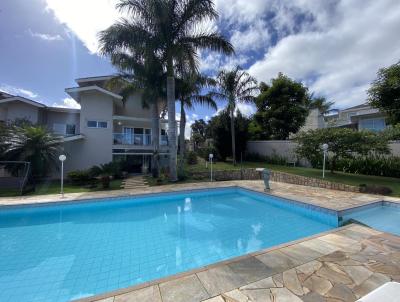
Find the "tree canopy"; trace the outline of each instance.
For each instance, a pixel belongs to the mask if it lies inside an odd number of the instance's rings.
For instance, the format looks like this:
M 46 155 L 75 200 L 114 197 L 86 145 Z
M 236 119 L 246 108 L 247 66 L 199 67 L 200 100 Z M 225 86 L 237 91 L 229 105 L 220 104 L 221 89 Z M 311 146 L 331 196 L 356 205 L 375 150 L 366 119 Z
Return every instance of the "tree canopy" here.
M 259 139 L 287 139 L 291 133 L 296 133 L 305 122 L 309 111 L 310 97 L 307 88 L 300 82 L 295 81 L 280 73 L 277 78 L 271 80 L 271 85 L 261 82 L 260 89 L 261 92 L 256 99 L 256 103 L 257 111 L 254 116 L 254 122 L 252 125 L 252 136 L 255 136 Z
M 372 84 L 369 90 L 368 89 L 369 102 L 372 106 L 380 109 L 388 114 L 388 122 L 392 124 L 400 123 L 400 60 L 399 62 L 388 67 L 380 69 L 377 74 L 377 78 Z

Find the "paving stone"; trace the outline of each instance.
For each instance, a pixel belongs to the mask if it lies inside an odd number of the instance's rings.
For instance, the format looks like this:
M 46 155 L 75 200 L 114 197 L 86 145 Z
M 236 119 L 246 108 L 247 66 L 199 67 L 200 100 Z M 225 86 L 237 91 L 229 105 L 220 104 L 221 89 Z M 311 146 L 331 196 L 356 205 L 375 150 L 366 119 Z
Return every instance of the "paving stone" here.
M 287 289 L 285 288 L 273 288 L 272 287 L 271 292 L 273 298 L 272 301 L 281 302 L 302 302 L 302 300 Z
M 224 300 L 222 296 L 218 296 L 205 300 L 201 301 L 203 302 L 226 302 L 225 299 Z
M 161 297 L 159 289 L 157 285 L 153 285 L 155 286 L 150 286 L 124 294 L 116 296 L 115 297 L 114 302 L 162 302 Z
M 301 298 L 303 302 L 324 302 L 326 301 L 325 297 L 324 297 L 319 294 L 314 292 L 310 292 L 302 297 Z
M 301 245 L 297 244 L 293 245 L 280 249 L 281 252 L 297 260 L 302 264 L 303 264 L 310 261 L 322 256 L 322 254 L 316 251 Z
M 325 295 L 333 286 L 331 282 L 328 280 L 317 275 L 312 275 L 302 284 L 312 292 L 315 292 L 321 295 Z
M 277 287 L 281 287 L 285 286 L 283 284 L 283 278 L 282 273 L 275 275 L 272 277 L 274 282 L 276 286 Z
M 283 278 L 284 286 L 288 289 L 293 293 L 299 296 L 304 295 L 304 292 L 297 275 L 297 273 L 295 269 L 293 269 L 283 272 Z
M 336 251 L 332 253 L 321 257 L 317 260 L 322 261 L 332 262 L 343 261 L 349 259 L 349 257 L 345 252 L 341 251 Z
M 374 236 L 374 235 L 378 235 L 382 234 L 382 232 L 377 230 L 375 230 L 371 228 L 363 226 L 357 224 L 353 224 L 347 229 L 355 231 L 369 235 Z
M 277 300 L 273 300 L 273 298 L 271 294 L 271 290 L 269 289 L 251 289 L 249 290 L 241 290 L 242 293 L 247 296 L 250 301 L 253 302 L 274 302 Z
M 236 289 L 222 294 L 222 296 L 226 301 L 227 302 L 249 302 L 249 298 L 240 291 L 241 290 Z
M 244 286 L 240 287 L 240 290 L 245 289 L 268 289 L 274 287 L 276 287 L 275 282 L 274 282 L 272 277 L 268 277 L 268 278 L 263 279 L 249 284 Z
M 285 254 L 284 254 L 278 250 L 276 250 L 260 255 L 256 256 L 256 258 L 272 269 L 275 273 L 283 272 L 285 270 L 290 269 L 301 264 L 302 262 L 289 256 Z
M 346 275 L 338 272 L 328 267 L 327 265 L 323 265 L 316 273 L 317 275 L 334 283 L 352 284 L 352 280 Z
M 319 237 L 319 239 L 328 243 L 332 245 L 340 247 L 340 249 L 348 249 L 354 246 L 358 245 L 358 242 L 355 240 L 348 238 L 347 237 L 335 234 L 329 234 Z
M 305 241 L 300 243 L 300 245 L 307 247 L 316 251 L 324 255 L 332 253 L 338 250 L 340 248 L 336 246 L 323 241 L 317 238 L 314 239 Z
M 359 285 L 370 277 L 373 273 L 374 272 L 372 272 L 363 266 L 342 266 L 342 268 L 354 282 L 357 285 Z
M 322 263 L 318 261 L 315 260 L 296 267 L 296 270 L 306 275 L 307 277 L 312 274 L 316 271 L 322 267 Z
M 265 278 L 273 275 L 274 273 L 272 269 L 267 266 L 262 262 L 254 257 L 250 257 L 238 261 L 233 263 L 228 264 L 228 265 L 238 277 L 245 281 L 247 283 L 251 283 Z
M 190 275 L 185 277 L 165 282 L 159 285 L 162 298 L 162 302 L 197 302 L 202 301 L 210 297 L 198 279 L 196 275 Z
M 367 264 L 367 267 L 371 270 L 376 273 L 380 273 L 390 275 L 396 275 L 400 274 L 400 268 L 394 265 L 389 265 L 378 262 L 377 263 Z
M 241 285 L 245 284 L 244 280 L 237 274 L 234 273 L 228 266 L 224 265 L 210 269 L 209 270 L 197 273 L 198 277 L 205 288 L 210 295 L 213 296 L 226 292 L 241 286 Z
M 358 298 L 362 297 L 383 284 L 390 281 L 390 278 L 382 274 L 378 273 L 374 273 L 366 280 L 361 284 L 353 288 L 353 291 L 357 297 Z
M 329 297 L 341 300 L 342 301 L 354 301 L 357 299 L 355 295 L 351 290 L 351 289 L 346 286 L 342 284 L 335 284 L 332 289 L 328 292 L 326 296 Z
M 368 238 L 370 238 L 372 235 L 361 232 L 359 232 L 355 230 L 348 229 L 344 229 L 336 233 L 336 234 L 350 238 L 357 241 L 362 240 Z

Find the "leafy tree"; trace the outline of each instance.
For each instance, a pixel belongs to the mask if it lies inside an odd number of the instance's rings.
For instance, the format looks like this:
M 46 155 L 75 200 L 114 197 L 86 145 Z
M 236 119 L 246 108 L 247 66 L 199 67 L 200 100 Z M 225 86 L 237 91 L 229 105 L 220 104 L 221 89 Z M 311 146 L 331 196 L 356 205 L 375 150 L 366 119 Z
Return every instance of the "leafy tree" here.
M 231 142 L 233 163 L 235 166 L 236 162 L 236 148 L 234 120 L 235 118 L 235 112 L 238 103 L 254 103 L 255 98 L 253 93 L 258 92 L 257 81 L 238 66 L 230 71 L 224 70 L 220 71 L 217 77 L 217 89 L 210 94 L 215 97 L 227 101 L 227 106 L 226 108 L 230 115 Z
M 230 138 L 231 130 L 231 115 L 228 111 L 224 110 L 216 116 L 211 119 L 207 125 L 207 132 L 213 139 L 214 146 L 217 152 L 216 156 L 221 160 L 225 160 L 231 153 L 231 147 L 232 141 Z M 244 153 L 246 149 L 246 145 L 249 137 L 248 128 L 250 120 L 241 114 L 238 109 L 236 117 L 234 121 L 235 135 L 235 141 L 237 144 L 236 153 L 236 157 Z
M 209 77 L 195 73 L 185 75 L 181 78 L 178 78 L 176 82 L 176 87 L 177 97 L 180 102 L 180 133 L 179 137 L 180 153 L 180 173 L 182 174 L 184 166 L 185 140 L 186 116 L 186 110 L 194 109 L 194 105 L 206 105 L 216 110 L 217 110 L 217 106 L 215 102 L 209 93 L 203 94 L 202 92 L 203 88 L 206 88 L 215 85 L 215 81 Z
M 369 90 L 368 89 L 369 102 L 372 106 L 380 109 L 384 111 L 388 114 L 389 119 L 389 123 L 393 124 L 400 123 L 400 60 L 399 62 L 388 67 L 380 69 L 377 74 L 377 78 L 372 84 Z
M 31 163 L 32 175 L 35 177 L 44 177 L 53 168 L 59 165 L 58 157 L 61 153 L 61 147 L 62 141 L 61 137 L 54 135 L 45 128 L 41 126 L 21 125 L 23 126 L 14 126 L 10 129 L 6 140 L 2 142 L 2 147 L 5 151 L 3 156 L 6 161 L 26 161 Z
M 199 146 L 201 144 L 205 142 L 206 138 L 206 128 L 207 124 L 206 123 L 203 119 L 198 119 L 200 120 L 195 120 L 193 124 L 191 126 L 192 133 L 191 134 L 192 137 L 191 138 L 194 144 L 194 149 L 196 150 Z
M 186 66 L 194 72 L 198 67 L 198 50 L 206 49 L 214 51 L 218 51 L 228 54 L 233 53 L 233 47 L 225 38 L 216 32 L 204 29 L 201 25 L 208 21 L 214 21 L 219 17 L 212 0 L 189 0 L 185 1 L 171 0 L 120 0 L 116 8 L 128 13 L 131 19 L 123 19 L 99 34 L 103 53 L 113 53 L 117 48 L 120 52 L 127 51 L 136 57 L 140 57 L 148 53 L 154 53 L 163 61 L 167 74 L 168 135 L 169 139 L 169 174 L 172 181 L 177 180 L 176 159 L 177 154 L 176 131 L 175 102 L 175 76 L 177 66 Z
M 321 167 L 322 165 L 323 155 L 322 144 L 327 143 L 329 147 L 328 149 L 329 153 L 328 157 L 332 174 L 336 169 L 337 161 L 341 159 L 352 158 L 359 155 L 380 154 L 385 154 L 389 153 L 388 141 L 385 137 L 370 131 L 357 131 L 346 128 L 324 128 L 322 129 L 310 130 L 306 132 L 299 133 L 295 138 L 298 143 L 296 153 L 300 156 L 309 160 L 313 167 Z
M 256 103 L 257 111 L 254 116 L 254 121 L 259 125 L 257 135 L 263 139 L 276 139 L 283 140 L 288 138 L 290 134 L 295 133 L 304 125 L 309 111 L 310 101 L 308 90 L 301 82 L 297 82 L 280 73 L 277 78 L 272 79 L 270 86 L 262 82 L 260 86 L 261 93 L 256 99 Z

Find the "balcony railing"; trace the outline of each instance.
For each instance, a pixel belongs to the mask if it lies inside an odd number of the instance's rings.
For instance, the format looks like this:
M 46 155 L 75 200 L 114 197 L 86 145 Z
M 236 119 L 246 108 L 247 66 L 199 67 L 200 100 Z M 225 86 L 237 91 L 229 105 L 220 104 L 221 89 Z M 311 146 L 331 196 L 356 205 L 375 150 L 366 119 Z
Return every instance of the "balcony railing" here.
M 113 144 L 126 145 L 151 146 L 152 142 L 152 136 L 149 134 L 136 134 L 118 133 L 114 133 L 113 136 Z M 160 145 L 168 145 L 168 141 L 166 136 L 161 134 L 160 139 Z

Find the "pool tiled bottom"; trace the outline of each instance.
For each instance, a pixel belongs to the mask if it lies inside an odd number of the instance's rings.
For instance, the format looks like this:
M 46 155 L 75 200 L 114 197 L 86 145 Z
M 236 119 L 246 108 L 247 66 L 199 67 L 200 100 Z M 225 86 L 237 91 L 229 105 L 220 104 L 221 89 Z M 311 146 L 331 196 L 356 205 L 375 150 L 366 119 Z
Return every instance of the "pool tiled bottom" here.
M 210 191 L 186 192 L 168 195 L 100 201 L 78 204 L 26 208 L 0 211 L 0 301 L 14 301 L 61 302 L 102 293 L 186 271 L 329 230 L 334 228 L 331 214 L 319 212 L 271 197 L 231 188 Z M 232 271 L 240 273 L 244 268 L 231 266 Z

